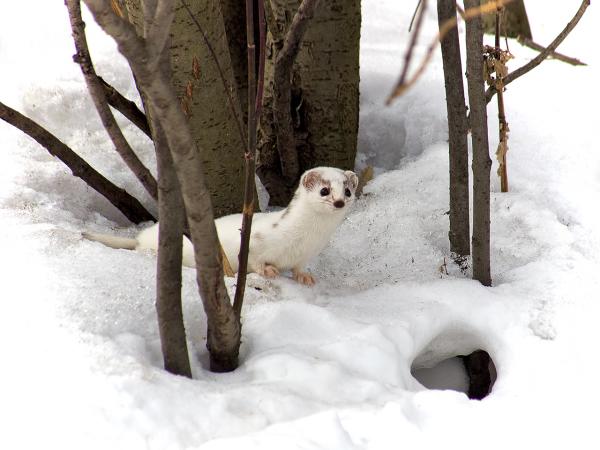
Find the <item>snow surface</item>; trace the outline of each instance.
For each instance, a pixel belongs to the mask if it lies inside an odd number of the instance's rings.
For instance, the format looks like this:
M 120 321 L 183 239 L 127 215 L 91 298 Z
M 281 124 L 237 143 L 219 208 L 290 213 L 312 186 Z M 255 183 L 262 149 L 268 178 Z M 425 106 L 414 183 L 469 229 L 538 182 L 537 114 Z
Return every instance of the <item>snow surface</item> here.
M 509 172 L 511 193 L 500 195 L 498 179 L 492 179 L 493 288 L 485 288 L 465 276 L 450 262 L 447 238 L 447 154 L 444 95 L 439 52 L 418 85 L 388 109 L 381 105 L 400 71 L 412 6 L 393 0 L 363 0 L 360 166 L 374 164 L 377 175 L 329 246 L 310 266 L 320 281 L 312 290 L 285 278 L 270 282 L 251 274 L 244 312 L 240 368 L 232 374 L 210 374 L 203 340 L 206 324 L 191 269 L 184 269 L 184 308 L 194 374 L 193 381 L 163 372 L 154 308 L 154 256 L 111 249 L 80 239 L 82 229 L 133 235 L 137 229 L 30 139 L 0 123 L 0 237 L 3 304 L 0 325 L 3 353 L 0 389 L 2 424 L 0 447 L 10 449 L 280 449 L 599 448 L 596 414 L 600 403 L 597 386 L 600 303 L 600 216 L 597 199 L 600 192 L 600 149 L 594 132 L 597 125 L 599 16 L 594 3 L 560 50 L 591 64 L 577 68 L 551 60 L 509 86 L 506 98 L 510 135 Z M 79 69 L 71 60 L 73 50 L 65 8 L 58 2 L 26 0 L 6 4 L 0 19 L 0 99 L 41 122 L 112 179 L 152 207 L 147 196 L 115 156 L 88 97 Z M 490 352 L 499 374 L 491 395 L 482 401 L 470 401 L 462 391 L 425 389 L 410 373 L 481 347 Z M 99 73 L 132 98 L 135 94 L 127 67 L 110 40 L 88 19 L 88 34 Z M 558 33 L 580 4 L 576 1 L 527 1 L 534 38 L 545 45 Z M 152 165 L 152 150 L 147 139 L 128 124 L 125 131 L 144 160 Z M 436 27 L 436 15 L 431 9 L 417 54 L 422 55 Z M 536 54 L 511 41 L 515 69 Z M 497 129 L 490 120 L 491 148 L 497 144 Z M 492 120 L 496 113 L 493 101 L 487 111 Z M 461 377 L 442 371 L 436 376 Z M 439 271 L 446 260 L 448 275 Z

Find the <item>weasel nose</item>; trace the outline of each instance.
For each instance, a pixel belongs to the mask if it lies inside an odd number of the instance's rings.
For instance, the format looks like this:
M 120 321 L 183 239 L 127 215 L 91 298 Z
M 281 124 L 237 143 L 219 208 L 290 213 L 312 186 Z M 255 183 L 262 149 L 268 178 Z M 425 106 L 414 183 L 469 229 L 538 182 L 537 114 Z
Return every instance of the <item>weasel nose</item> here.
M 342 200 L 337 200 L 332 204 L 337 208 L 343 208 L 345 206 L 345 202 Z

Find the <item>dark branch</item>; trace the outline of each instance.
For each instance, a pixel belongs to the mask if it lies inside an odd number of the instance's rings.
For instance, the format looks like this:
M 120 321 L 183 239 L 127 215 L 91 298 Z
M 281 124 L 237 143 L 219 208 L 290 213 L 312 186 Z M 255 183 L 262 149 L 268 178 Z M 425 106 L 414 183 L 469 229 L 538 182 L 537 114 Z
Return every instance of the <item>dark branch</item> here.
M 550 53 L 549 57 L 572 65 L 579 66 L 586 66 L 587 64 L 576 58 L 568 56 L 555 51 Z M 538 51 L 543 52 L 547 48 L 539 44 L 530 39 L 519 36 L 517 39 L 519 43 L 532 49 Z
M 504 87 L 513 81 L 525 74 L 540 64 L 549 56 L 550 56 L 576 26 L 587 8 L 590 4 L 590 0 L 583 0 L 577 12 L 571 20 L 561 32 L 552 42 L 547 48 L 528 63 L 507 75 L 503 80 Z M 497 91 L 494 86 L 490 86 L 486 92 L 486 101 L 489 102 Z
M 0 118 L 23 132 L 35 140 L 51 154 L 61 160 L 71 171 L 73 175 L 81 179 L 93 189 L 102 195 L 126 217 L 132 222 L 136 224 L 147 221 L 156 221 L 153 215 L 147 211 L 139 201 L 122 189 L 116 186 L 93 168 L 70 148 L 62 142 L 58 138 L 30 119 L 0 102 Z
M 102 77 L 98 76 L 98 78 L 103 87 L 106 99 L 110 105 L 121 113 L 125 117 L 140 129 L 145 134 L 152 139 L 150 128 L 146 116 L 138 107 L 136 103 L 126 98 L 113 87 L 105 81 Z
M 412 58 L 413 51 L 415 47 L 419 37 L 423 20 L 424 14 L 427 8 L 427 0 L 422 0 L 419 2 L 420 8 L 416 21 L 415 31 L 413 33 L 407 50 L 404 59 L 404 63 L 402 71 L 396 86 L 404 85 L 406 79 Z M 417 14 L 417 11 L 414 12 Z M 411 24 L 412 27 L 412 21 Z
M 65 4 L 68 8 L 73 37 L 77 53 L 73 58 L 80 66 L 93 101 L 102 122 L 119 155 L 153 198 L 157 200 L 157 184 L 154 177 L 137 156 L 125 138 L 110 109 L 107 102 L 103 85 L 99 80 L 92 63 L 84 30 L 85 26 L 81 17 L 80 0 L 66 0 Z
M 248 81 L 248 127 L 247 131 L 248 143 L 247 151 L 245 155 L 245 174 L 244 199 L 239 257 L 238 274 L 233 308 L 236 315 L 240 319 L 245 290 L 250 239 L 252 222 L 255 204 L 255 164 L 257 129 L 257 117 L 262 107 L 262 90 L 264 70 L 265 47 L 263 39 L 264 35 L 262 28 L 265 18 L 259 16 L 260 28 L 260 46 L 259 78 L 257 84 L 256 75 L 256 52 L 254 36 L 254 0 L 246 0 L 246 14 Z M 264 12 L 263 0 L 258 0 L 259 5 L 258 9 L 259 15 Z

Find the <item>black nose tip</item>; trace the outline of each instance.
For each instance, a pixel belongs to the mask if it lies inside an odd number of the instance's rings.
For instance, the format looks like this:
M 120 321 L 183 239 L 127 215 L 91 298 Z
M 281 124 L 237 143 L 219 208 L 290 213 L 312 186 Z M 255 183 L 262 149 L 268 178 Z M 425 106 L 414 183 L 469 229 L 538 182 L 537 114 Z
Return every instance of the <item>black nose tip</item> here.
M 341 200 L 338 200 L 333 203 L 333 205 L 337 208 L 343 208 L 345 206 L 345 202 Z

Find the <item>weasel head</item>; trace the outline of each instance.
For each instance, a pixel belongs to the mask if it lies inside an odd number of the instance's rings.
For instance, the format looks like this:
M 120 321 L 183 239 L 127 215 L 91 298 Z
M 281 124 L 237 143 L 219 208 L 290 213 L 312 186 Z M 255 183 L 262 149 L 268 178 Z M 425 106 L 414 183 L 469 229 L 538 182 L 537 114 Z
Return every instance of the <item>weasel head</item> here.
M 304 203 L 315 211 L 328 214 L 345 215 L 348 210 L 355 200 L 355 193 L 358 183 L 358 176 L 353 172 L 330 167 L 318 167 L 309 170 L 304 173 L 301 178 L 298 193 Z

